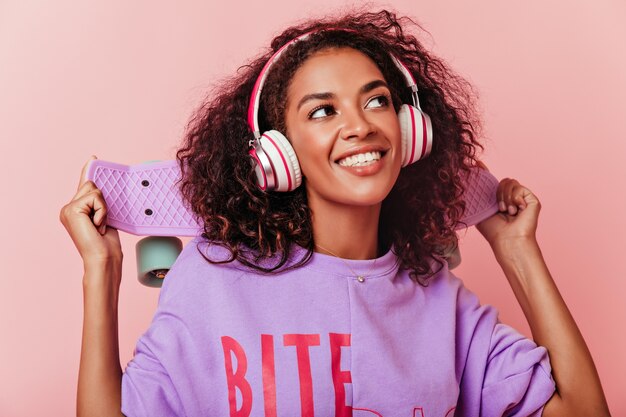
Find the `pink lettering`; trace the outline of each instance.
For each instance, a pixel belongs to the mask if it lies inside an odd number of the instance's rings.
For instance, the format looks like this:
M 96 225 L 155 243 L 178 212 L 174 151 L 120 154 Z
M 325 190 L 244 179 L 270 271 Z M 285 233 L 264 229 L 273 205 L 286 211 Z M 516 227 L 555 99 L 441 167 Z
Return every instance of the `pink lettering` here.
M 313 391 L 309 350 L 309 346 L 320 346 L 320 334 L 284 334 L 284 346 L 295 346 L 296 348 L 300 386 L 301 408 L 301 413 L 302 417 L 314 417 Z
M 345 383 L 351 383 L 351 375 L 350 371 L 340 370 L 341 358 L 341 346 L 350 346 L 350 334 L 343 334 L 329 333 L 331 356 L 331 365 L 332 375 L 335 392 L 335 417 L 352 417 L 352 412 L 351 407 L 346 405 L 346 400 Z
M 221 339 L 224 353 L 229 404 L 231 417 L 247 417 L 250 413 L 252 405 L 252 392 L 249 382 L 244 378 L 247 370 L 247 360 L 244 349 L 241 346 L 235 339 L 224 335 Z M 236 396 L 236 387 L 240 390 L 242 397 L 242 401 L 241 408 L 237 411 Z M 235 355 L 237 363 L 237 370 L 233 373 L 233 366 L 231 352 Z
M 456 407 L 457 406 L 453 407 L 449 410 L 448 411 L 445 416 L 446 417 L 452 417 L 454 412 L 456 408 Z
M 244 349 L 234 338 L 224 335 L 221 339 L 224 357 L 230 417 L 249 417 L 252 409 L 253 394 L 250 384 L 246 378 L 248 367 L 247 357 Z M 350 370 L 341 370 L 341 348 L 351 346 L 351 334 L 329 333 L 329 342 L 331 357 L 331 373 L 335 396 L 335 417 L 344 417 L 373 416 L 384 417 L 381 413 L 369 408 L 346 405 L 346 384 L 352 384 L 352 378 Z M 313 386 L 310 353 L 310 346 L 320 346 L 320 334 L 283 334 L 283 346 L 295 346 L 300 386 L 301 417 L 314 417 Z M 261 371 L 265 417 L 277 417 L 277 396 L 274 336 L 270 334 L 261 334 Z M 424 411 L 423 407 L 413 407 L 409 412 L 412 417 L 425 417 L 434 415 Z M 446 413 L 444 417 L 451 417 L 457 407 L 452 406 Z M 241 403 L 238 410 L 237 406 L 237 389 L 241 395 Z M 236 371 L 233 363 L 236 362 Z
M 275 372 L 274 349 L 274 341 L 272 335 L 262 334 L 261 337 L 262 361 L 262 376 L 265 412 L 265 417 L 276 417 L 277 413 L 276 408 L 276 393 Z

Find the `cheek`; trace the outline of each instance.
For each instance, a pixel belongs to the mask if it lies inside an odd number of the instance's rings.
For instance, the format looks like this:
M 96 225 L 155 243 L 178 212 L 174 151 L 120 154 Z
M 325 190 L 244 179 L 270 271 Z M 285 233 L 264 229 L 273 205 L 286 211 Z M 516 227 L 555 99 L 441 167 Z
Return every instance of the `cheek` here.
M 318 163 L 323 160 L 327 160 L 332 149 L 333 141 L 328 139 L 333 137 L 327 133 L 328 132 L 322 128 L 315 127 L 302 131 L 294 132 L 295 136 L 289 139 L 299 160 L 301 160 L 301 164 L 305 165 L 308 163 Z
M 321 148 L 314 142 L 309 142 L 305 144 L 301 144 L 294 148 L 303 176 L 304 176 L 310 179 L 324 175 L 325 169 L 328 165 L 328 155 L 325 149 Z
M 400 125 L 399 121 L 395 113 L 386 120 L 384 126 L 386 126 L 384 130 L 384 134 L 389 142 L 392 146 L 394 150 L 394 159 L 397 154 L 401 160 L 402 148 L 402 137 Z
M 396 137 L 400 137 L 400 132 L 401 130 L 400 125 L 400 121 L 398 117 L 397 113 L 393 112 L 389 117 L 388 121 L 388 125 L 390 130 L 390 134 L 395 134 Z

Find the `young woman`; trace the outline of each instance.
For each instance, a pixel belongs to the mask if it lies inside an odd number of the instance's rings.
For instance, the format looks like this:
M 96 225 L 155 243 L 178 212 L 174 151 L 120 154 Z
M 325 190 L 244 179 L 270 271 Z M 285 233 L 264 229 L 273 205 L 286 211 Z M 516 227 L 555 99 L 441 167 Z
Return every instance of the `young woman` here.
M 118 356 L 117 305 L 122 257 L 118 233 L 106 225 L 106 203 L 93 183 L 82 180 L 75 198 L 61 210 L 61 218 L 84 261 L 84 327 L 78 391 L 79 415 L 287 416 L 514 416 L 609 415 L 592 358 L 547 269 L 535 237 L 540 204 L 535 194 L 514 180 L 504 179 L 497 188 L 500 212 L 477 225 L 490 244 L 531 326 L 534 342 L 498 322 L 495 309 L 483 306 L 449 270 L 444 251 L 455 243 L 454 227 L 463 216 L 463 176 L 475 165 L 478 128 L 469 87 L 406 31 L 409 21 L 386 11 L 318 20 L 287 29 L 272 41 L 271 51 L 247 65 L 217 89 L 192 120 L 184 145 L 176 155 L 183 172 L 182 193 L 204 226 L 204 233 L 188 244 L 165 280 L 153 323 L 138 342 L 134 358 L 122 374 Z

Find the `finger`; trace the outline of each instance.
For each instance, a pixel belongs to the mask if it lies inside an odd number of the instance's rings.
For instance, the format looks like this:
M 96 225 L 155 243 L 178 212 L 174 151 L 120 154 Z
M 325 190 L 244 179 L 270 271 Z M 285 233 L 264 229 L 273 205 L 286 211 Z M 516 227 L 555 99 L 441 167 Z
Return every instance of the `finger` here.
M 508 205 L 512 203 L 515 188 L 520 185 L 518 181 L 514 179 L 507 179 L 506 183 L 504 184 L 503 185 L 503 201 Z
M 91 220 L 93 224 L 101 235 L 106 234 L 107 228 L 108 209 L 106 205 L 101 198 L 97 197 L 93 202 L 93 209 L 91 213 Z
M 96 212 L 94 216 L 93 221 L 94 225 L 98 228 L 98 230 L 101 235 L 105 235 L 107 231 L 108 221 L 108 209 L 105 204 L 103 209 Z
M 520 186 L 516 187 L 513 192 L 512 202 L 516 206 L 521 210 L 525 209 L 527 205 L 526 200 L 525 202 L 525 197 L 529 191 L 528 189 L 520 185 Z
M 525 209 L 528 207 L 529 203 L 536 200 L 536 198 L 528 188 L 522 185 L 517 181 L 515 180 L 513 184 L 509 184 L 510 188 L 510 195 L 504 197 L 507 205 L 507 212 L 512 215 L 516 214 L 517 212 Z
M 496 193 L 496 199 L 498 203 L 499 212 L 500 211 L 505 211 L 506 207 L 504 204 L 504 200 L 503 195 L 505 180 L 506 182 L 507 178 L 503 178 L 505 179 L 500 180 Z
M 91 207 L 91 216 L 93 224 L 97 227 L 100 227 L 104 225 L 103 221 L 106 215 L 107 211 L 106 203 L 100 194 L 96 192 L 88 195 L 87 198 L 87 202 Z
M 523 187 L 523 192 L 522 196 L 524 203 L 526 207 L 531 206 L 535 206 L 540 209 L 540 202 L 536 195 L 529 189 L 525 187 Z
M 103 224 L 103 219 L 106 215 L 107 209 L 106 203 L 102 196 L 101 192 L 96 189 L 75 200 L 70 203 L 68 213 L 74 213 L 69 215 L 71 217 L 82 216 L 86 216 L 93 225 L 97 227 Z
M 516 212 L 515 208 L 512 204 L 512 192 L 514 185 L 515 185 L 514 180 L 509 180 L 506 184 L 503 193 L 503 201 L 506 208 L 506 212 L 511 215 L 514 215 Z
M 77 190 L 79 190 L 86 181 L 86 177 L 87 169 L 91 161 L 97 159 L 96 155 L 92 155 L 85 164 L 82 169 L 78 187 Z
M 498 189 L 497 195 L 498 203 L 498 207 L 499 211 L 507 213 L 511 215 L 515 215 L 518 210 L 518 206 L 515 202 L 516 189 L 520 186 L 519 182 L 515 179 L 505 178 L 500 183 Z
M 94 200 L 94 210 L 93 221 L 94 225 L 101 227 L 101 226 L 105 225 L 106 216 L 108 211 L 106 204 L 101 197 L 96 197 Z
M 503 212 L 507 212 L 510 202 L 511 188 L 515 185 L 516 181 L 513 179 L 508 178 L 504 178 L 504 179 L 500 181 L 498 188 L 497 194 L 497 198 L 499 210 Z
M 72 199 L 72 201 L 75 201 L 80 199 L 89 193 L 94 192 L 102 194 L 101 193 L 101 192 L 97 187 L 92 181 L 85 181 L 77 192 Z

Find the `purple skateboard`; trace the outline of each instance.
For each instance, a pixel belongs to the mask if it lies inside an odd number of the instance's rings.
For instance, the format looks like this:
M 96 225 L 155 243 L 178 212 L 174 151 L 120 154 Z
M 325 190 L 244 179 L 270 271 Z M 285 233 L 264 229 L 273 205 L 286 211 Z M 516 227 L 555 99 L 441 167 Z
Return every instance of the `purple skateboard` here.
M 130 166 L 99 160 L 93 160 L 88 167 L 87 178 L 95 183 L 102 192 L 108 207 L 108 225 L 131 234 L 143 236 L 195 236 L 201 231 L 191 212 L 184 206 L 176 183 L 180 178 L 180 170 L 175 160 L 147 163 Z
M 182 242 L 174 236 L 198 236 L 202 230 L 191 211 L 183 203 L 177 183 L 180 178 L 180 168 L 175 160 L 148 163 L 130 166 L 94 159 L 87 168 L 87 179 L 93 181 L 102 192 L 108 208 L 107 225 L 134 235 L 151 236 L 138 242 L 136 248 L 139 279 L 144 285 L 159 287 L 165 275 L 182 249 Z M 499 181 L 486 170 L 475 168 L 467 178 L 466 203 L 465 215 L 456 229 L 477 224 L 497 212 L 496 191 Z

